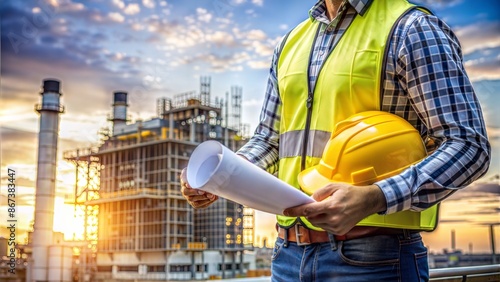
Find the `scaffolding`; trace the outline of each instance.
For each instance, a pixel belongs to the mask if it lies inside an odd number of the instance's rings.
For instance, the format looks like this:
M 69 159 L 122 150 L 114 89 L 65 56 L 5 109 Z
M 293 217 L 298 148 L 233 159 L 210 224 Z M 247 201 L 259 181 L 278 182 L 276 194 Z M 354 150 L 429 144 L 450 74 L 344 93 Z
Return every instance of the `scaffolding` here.
M 233 129 L 237 131 L 240 136 L 242 136 L 241 131 L 241 120 L 242 98 L 242 88 L 238 86 L 232 86 L 231 89 L 231 106 L 232 116 L 230 125 Z
M 166 267 L 169 256 L 179 250 L 190 250 L 198 242 L 204 242 L 203 249 L 220 249 L 232 254 L 253 248 L 253 210 L 222 198 L 208 209 L 194 211 L 181 194 L 179 176 L 182 169 L 187 166 L 189 157 L 198 144 L 209 139 L 222 142 L 226 137 L 232 141 L 228 147 L 234 151 L 247 142 L 239 136 L 237 130 L 224 128 L 222 124 L 222 100 L 210 105 L 209 96 L 210 78 L 201 78 L 201 93 L 187 92 L 175 95 L 173 99 L 161 98 L 157 100 L 156 110 L 158 117 L 151 120 L 118 125 L 112 136 L 108 137 L 99 148 L 64 152 L 64 158 L 76 165 L 76 184 L 74 197 L 75 213 L 86 224 L 83 239 L 89 243 L 83 251 L 80 275 L 94 281 L 109 280 L 115 266 L 119 271 L 132 271 L 133 267 L 116 265 L 117 261 L 137 262 L 143 264 L 138 272 L 152 271 L 168 273 Z M 146 257 L 155 257 L 154 262 Z
M 210 100 L 211 84 L 211 78 L 207 76 L 201 76 L 200 79 L 200 100 L 202 104 L 209 104 Z
M 98 148 L 87 148 L 64 152 L 63 156 L 65 160 L 74 164 L 76 169 L 75 178 L 75 186 L 73 199 L 68 202 L 74 205 L 74 211 L 75 219 L 83 224 L 84 229 L 82 234 L 73 233 L 73 241 L 81 240 L 86 242 L 80 250 L 80 256 L 78 273 L 80 277 L 84 277 L 84 281 L 89 281 L 96 270 L 96 258 L 98 239 L 98 222 L 99 206 L 92 203 L 92 201 L 99 199 L 99 179 L 101 167 L 99 158 L 97 154 Z

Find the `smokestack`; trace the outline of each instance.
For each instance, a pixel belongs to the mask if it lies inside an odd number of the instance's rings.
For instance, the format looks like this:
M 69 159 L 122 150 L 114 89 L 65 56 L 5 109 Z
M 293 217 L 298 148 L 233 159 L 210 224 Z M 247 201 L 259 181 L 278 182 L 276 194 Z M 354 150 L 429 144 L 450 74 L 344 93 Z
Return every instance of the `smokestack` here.
M 456 240 L 455 231 L 453 228 L 451 231 L 451 247 L 452 251 L 455 251 L 456 247 Z
M 48 255 L 49 247 L 53 242 L 54 201 L 55 196 L 57 148 L 60 114 L 64 112 L 64 108 L 60 103 L 60 81 L 52 79 L 45 79 L 43 83 L 42 103 L 35 106 L 35 110 L 40 114 L 39 139 L 35 203 L 35 211 L 33 240 L 32 244 L 33 248 L 33 266 L 32 270 L 33 276 L 33 281 L 48 281 Z
M 494 225 L 492 224 L 489 225 L 490 242 L 492 253 L 492 260 L 493 264 L 497 264 L 496 253 L 495 242 Z
M 127 92 L 120 91 L 116 91 L 115 93 L 114 91 L 114 97 L 112 107 L 113 105 L 113 116 L 111 120 L 113 124 L 112 129 L 113 129 L 112 133 L 114 137 L 118 132 L 116 130 L 116 126 L 122 124 L 126 124 L 127 118 L 127 106 L 128 108 L 127 99 Z

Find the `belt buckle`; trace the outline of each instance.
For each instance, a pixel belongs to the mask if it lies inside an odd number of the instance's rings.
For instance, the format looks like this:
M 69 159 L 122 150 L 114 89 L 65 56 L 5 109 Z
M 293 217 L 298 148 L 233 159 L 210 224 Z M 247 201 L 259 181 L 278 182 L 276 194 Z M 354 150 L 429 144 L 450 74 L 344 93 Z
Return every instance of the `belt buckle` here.
M 302 242 L 300 241 L 300 237 L 304 235 L 299 232 L 299 224 L 295 224 L 294 226 L 296 238 L 296 244 L 299 246 L 306 246 L 312 244 L 309 242 Z

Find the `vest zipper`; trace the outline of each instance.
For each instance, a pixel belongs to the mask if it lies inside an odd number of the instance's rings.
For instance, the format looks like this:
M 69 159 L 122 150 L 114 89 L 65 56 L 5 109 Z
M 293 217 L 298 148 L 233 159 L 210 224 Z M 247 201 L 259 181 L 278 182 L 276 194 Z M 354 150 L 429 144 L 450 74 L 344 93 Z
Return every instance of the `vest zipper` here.
M 306 122 L 305 126 L 303 144 L 301 162 L 301 170 L 302 172 L 305 168 L 306 157 L 308 141 L 309 136 L 311 119 L 312 113 L 312 109 L 314 94 L 310 89 L 310 85 L 308 81 L 308 97 L 306 101 L 307 114 L 306 118 Z M 301 217 L 297 217 L 295 221 L 293 222 L 292 226 L 300 222 L 303 226 L 307 226 L 306 225 L 301 219 Z M 298 188 L 302 191 L 303 191 L 301 187 Z M 308 71 L 308 79 L 309 77 L 309 69 Z M 312 55 L 312 50 L 311 53 Z M 312 56 L 311 54 L 310 57 Z
M 304 135 L 303 146 L 301 164 L 301 170 L 302 172 L 305 168 L 306 156 L 307 152 L 308 140 L 309 136 L 311 119 L 312 113 L 312 107 L 313 99 L 314 95 L 313 92 L 309 91 L 307 100 L 306 101 L 307 114 Z
M 314 45 L 320 32 L 321 28 L 321 24 L 319 24 L 313 41 L 313 45 L 311 48 L 307 73 L 308 85 L 308 97 L 306 101 L 307 113 L 302 152 L 301 165 L 301 171 L 305 170 L 305 165 L 307 153 L 308 140 L 309 136 L 310 127 L 312 112 L 312 108 L 314 96 L 314 91 L 316 86 L 317 80 L 312 90 L 309 82 L 310 72 L 310 68 L 309 66 L 311 62 L 314 49 Z M 340 37 L 330 49 L 327 54 L 326 58 L 324 58 L 322 63 L 318 72 L 318 78 L 325 63 L 331 54 L 335 47 L 341 39 Z
M 301 163 L 301 170 L 302 172 L 305 168 L 307 152 L 308 143 L 310 127 L 312 113 L 312 109 L 314 97 L 314 89 L 312 89 L 309 81 L 310 75 L 310 64 L 312 60 L 312 55 L 314 50 L 314 46 L 321 28 L 321 24 L 319 24 L 313 41 L 313 46 L 311 46 L 311 51 L 310 51 L 308 68 L 307 73 L 308 95 L 306 102 L 307 113 L 305 126 L 302 152 Z

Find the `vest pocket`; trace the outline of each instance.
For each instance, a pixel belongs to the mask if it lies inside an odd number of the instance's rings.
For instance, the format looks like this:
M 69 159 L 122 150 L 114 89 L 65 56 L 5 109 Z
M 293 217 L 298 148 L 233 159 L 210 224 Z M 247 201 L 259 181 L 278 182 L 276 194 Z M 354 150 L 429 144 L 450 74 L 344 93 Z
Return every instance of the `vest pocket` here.
M 379 91 L 380 79 L 380 51 L 374 50 L 363 50 L 361 51 L 357 51 L 353 59 L 351 66 L 351 74 L 350 89 L 352 101 L 358 105 L 363 109 L 369 109 L 378 110 L 379 108 L 380 95 Z
M 280 96 L 282 105 L 281 110 L 281 128 L 282 132 L 292 130 L 302 129 L 305 127 L 306 107 L 306 102 L 308 95 L 308 85 L 307 79 L 307 74 L 304 69 L 304 72 L 288 73 L 278 81 L 280 88 Z

